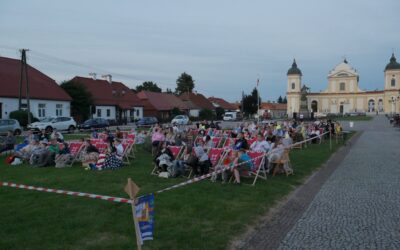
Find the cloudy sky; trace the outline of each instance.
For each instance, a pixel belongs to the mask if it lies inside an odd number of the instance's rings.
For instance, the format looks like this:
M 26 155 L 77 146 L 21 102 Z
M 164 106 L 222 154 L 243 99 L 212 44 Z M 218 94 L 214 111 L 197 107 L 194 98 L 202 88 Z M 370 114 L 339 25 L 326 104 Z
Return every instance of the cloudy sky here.
M 213 1 L 192 1 L 188 0 L 148 1 L 123 0 L 113 1 L 87 0 L 54 1 L 50 0 L 0 0 L 0 56 L 19 58 L 18 48 L 29 48 L 28 62 L 59 82 L 77 75 L 87 76 L 90 71 L 100 74 L 111 73 L 114 79 L 133 87 L 146 80 L 154 81 L 164 89 L 175 88 L 177 77 L 184 71 L 192 75 L 195 81 L 197 91 L 209 96 L 219 96 L 231 101 L 239 100 L 243 89 L 247 94 L 255 87 L 256 79 L 260 78 L 260 89 L 263 100 L 275 100 L 286 92 L 286 73 L 295 57 L 303 73 L 303 80 L 314 92 L 326 88 L 328 72 L 346 57 L 349 62 L 360 73 L 360 88 L 365 89 L 383 89 L 383 70 L 393 50 L 400 59 L 400 0 L 369 1 L 359 0 L 347 0 L 325 1 L 318 0 L 290 1 L 229 1 L 225 0 Z

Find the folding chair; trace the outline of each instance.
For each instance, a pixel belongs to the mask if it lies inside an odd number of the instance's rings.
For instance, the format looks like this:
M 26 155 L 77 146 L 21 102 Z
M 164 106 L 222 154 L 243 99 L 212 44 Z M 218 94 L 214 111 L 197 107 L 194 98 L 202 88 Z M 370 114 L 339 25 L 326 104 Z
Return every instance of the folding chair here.
M 271 175 L 275 176 L 278 171 L 279 170 L 283 170 L 284 173 L 285 171 L 286 176 L 293 174 L 293 169 L 291 165 L 290 160 L 289 154 L 290 150 L 289 149 L 285 149 L 283 154 L 281 158 L 276 161 L 270 163 L 277 165 L 274 168 L 273 174 Z M 285 164 L 287 167 L 289 168 L 285 168 Z
M 129 143 L 125 141 L 126 142 L 122 142 L 122 145 L 124 149 L 122 159 L 123 159 L 123 163 L 130 164 L 129 157 L 129 155 L 132 149 L 132 144 Z
M 215 147 L 216 148 L 218 148 L 222 140 L 222 138 L 220 137 L 213 137 L 212 140 Z
M 100 154 L 106 154 L 108 149 L 108 144 L 103 142 L 99 142 L 93 145 L 98 149 Z
M 77 159 L 80 153 L 84 147 L 84 143 L 82 142 L 73 142 L 69 143 L 69 150 L 72 157 L 72 160 L 70 165 L 68 166 L 72 166 L 73 164 Z
M 208 156 L 211 162 L 211 164 L 213 168 L 219 164 L 220 164 L 223 157 L 222 157 L 225 151 L 225 149 L 221 148 L 210 148 L 208 152 Z
M 254 180 L 252 184 L 254 186 L 257 180 L 257 178 L 260 178 L 265 180 L 267 179 L 267 175 L 265 167 L 265 152 L 255 152 L 250 151 L 248 154 L 252 160 L 254 167 L 250 173 L 250 176 L 254 176 Z
M 179 160 L 184 149 L 184 147 L 182 146 L 168 146 L 168 148 L 169 148 L 171 152 L 174 157 L 174 159 Z M 156 175 L 157 167 L 156 163 L 155 165 L 154 163 L 154 167 L 151 173 L 152 175 Z
M 256 136 L 255 138 L 251 138 L 247 140 L 248 145 L 250 146 L 257 140 Z
M 223 148 L 231 148 L 234 144 L 234 139 L 232 138 L 226 138 L 226 139 L 223 145 Z

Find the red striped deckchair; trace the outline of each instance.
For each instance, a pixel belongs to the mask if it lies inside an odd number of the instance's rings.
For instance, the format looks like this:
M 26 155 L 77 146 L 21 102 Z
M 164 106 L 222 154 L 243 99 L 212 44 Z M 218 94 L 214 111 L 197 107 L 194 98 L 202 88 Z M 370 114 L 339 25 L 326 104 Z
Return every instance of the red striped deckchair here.
M 73 142 L 69 143 L 69 150 L 72 157 L 72 160 L 70 166 L 74 165 L 73 164 L 77 159 L 80 153 L 84 147 L 84 142 Z

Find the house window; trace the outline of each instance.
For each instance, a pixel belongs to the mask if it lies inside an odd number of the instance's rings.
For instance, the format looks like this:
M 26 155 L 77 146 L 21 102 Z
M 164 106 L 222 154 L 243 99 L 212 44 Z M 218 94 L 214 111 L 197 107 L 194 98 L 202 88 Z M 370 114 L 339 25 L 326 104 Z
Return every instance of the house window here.
M 45 117 L 46 115 L 46 104 L 43 103 L 39 103 L 38 106 L 38 117 Z
M 391 86 L 394 87 L 395 87 L 396 83 L 395 78 L 392 78 L 391 81 Z
M 293 88 L 291 89 L 295 89 L 295 83 L 292 83 L 291 87 Z
M 62 116 L 62 112 L 63 106 L 62 104 L 56 104 L 56 115 L 57 117 Z
M 107 117 L 110 117 L 111 115 L 111 110 L 109 109 L 108 108 L 106 112 L 108 113 L 106 113 Z
M 345 84 L 346 83 L 342 82 L 340 84 L 340 91 L 344 91 L 345 89 Z
M 101 117 L 101 109 L 97 109 L 97 117 Z
M 140 113 L 139 109 L 137 109 L 136 112 L 136 117 L 139 117 Z

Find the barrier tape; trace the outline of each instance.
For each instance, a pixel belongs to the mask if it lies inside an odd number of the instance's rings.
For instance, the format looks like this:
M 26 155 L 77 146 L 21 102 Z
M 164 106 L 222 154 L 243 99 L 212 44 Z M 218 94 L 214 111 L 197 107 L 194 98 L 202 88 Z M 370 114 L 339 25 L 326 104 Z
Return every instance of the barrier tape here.
M 31 186 L 20 184 L 13 183 L 9 182 L 0 182 L 0 186 L 6 187 L 10 187 L 20 189 L 32 190 L 37 191 L 50 193 L 54 193 L 67 195 L 72 196 L 83 197 L 108 201 L 119 203 L 124 203 L 131 204 L 132 200 L 124 198 L 108 196 L 95 194 L 86 193 L 82 192 L 78 192 L 63 190 L 47 188 Z
M 202 176 L 196 177 L 187 181 L 183 182 L 155 192 L 157 194 L 174 189 L 191 184 L 206 179 L 210 177 L 214 174 L 219 174 L 229 169 L 230 167 L 225 167 L 225 168 L 206 174 Z M 321 137 L 324 135 L 329 133 L 329 131 L 324 133 L 323 133 L 318 136 L 301 141 L 284 147 L 285 149 L 290 148 L 294 146 L 302 144 L 314 139 L 317 137 Z M 268 152 L 260 156 L 252 158 L 253 159 L 243 162 L 239 163 L 231 167 L 235 167 L 236 167 L 249 162 L 256 160 L 256 159 L 265 157 L 272 153 L 271 151 Z

